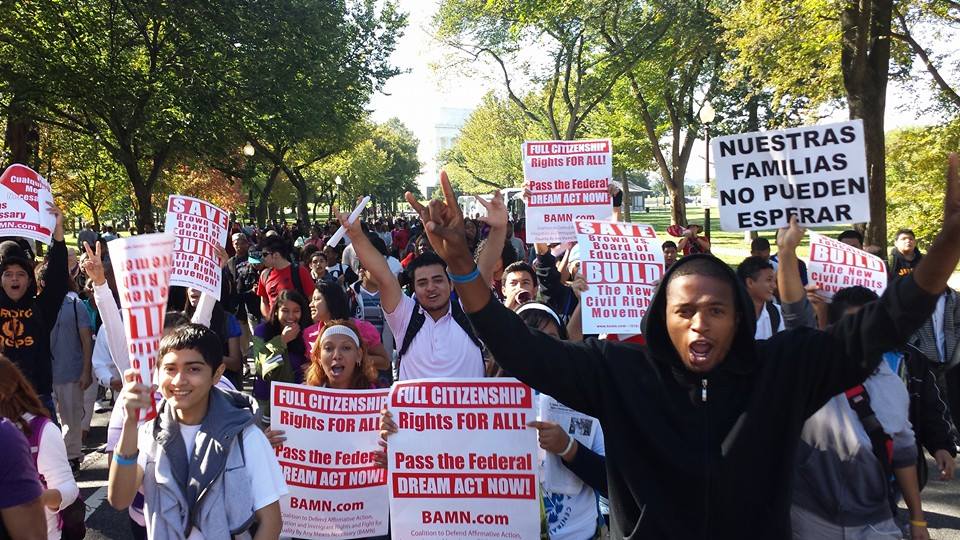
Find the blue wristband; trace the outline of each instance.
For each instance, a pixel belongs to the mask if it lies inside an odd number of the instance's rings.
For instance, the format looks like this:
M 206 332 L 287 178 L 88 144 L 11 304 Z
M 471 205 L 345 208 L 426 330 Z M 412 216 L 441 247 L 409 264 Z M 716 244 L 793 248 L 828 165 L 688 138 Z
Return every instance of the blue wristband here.
M 480 273 L 479 269 L 476 265 L 471 273 L 464 275 L 457 275 L 452 273 L 448 271 L 448 275 L 451 281 L 458 284 L 463 284 L 468 283 L 480 277 Z
M 130 457 L 125 457 L 115 452 L 113 456 L 114 462 L 121 466 L 126 466 L 133 465 L 137 464 L 138 456 L 139 452 Z

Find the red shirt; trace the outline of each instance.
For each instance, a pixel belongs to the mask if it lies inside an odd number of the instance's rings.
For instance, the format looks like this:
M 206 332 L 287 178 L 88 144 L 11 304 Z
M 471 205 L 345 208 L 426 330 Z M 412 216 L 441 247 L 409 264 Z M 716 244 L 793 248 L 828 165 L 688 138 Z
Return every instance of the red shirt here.
M 257 295 L 265 299 L 268 304 L 272 307 L 275 300 L 282 290 L 295 290 L 294 284 L 291 278 L 291 270 L 294 265 L 289 265 L 283 269 L 271 269 L 266 275 L 266 279 L 262 273 L 256 291 Z M 297 291 L 303 293 L 308 303 L 315 289 L 315 285 L 309 272 L 303 265 L 298 266 L 303 291 Z
M 392 232 L 393 243 L 393 247 L 399 252 L 405 249 L 407 244 L 409 240 L 409 231 L 405 229 L 399 229 Z
M 684 244 L 682 251 L 684 256 L 700 253 L 709 253 L 709 250 L 704 250 L 701 246 L 697 240 L 707 240 L 706 236 L 697 236 L 695 240 L 690 240 Z

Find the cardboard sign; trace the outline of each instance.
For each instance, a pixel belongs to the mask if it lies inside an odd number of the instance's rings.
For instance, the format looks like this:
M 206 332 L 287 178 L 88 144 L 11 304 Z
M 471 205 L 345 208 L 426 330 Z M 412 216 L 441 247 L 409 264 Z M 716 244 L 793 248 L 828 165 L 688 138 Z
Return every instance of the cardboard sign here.
M 425 379 L 395 383 L 390 395 L 389 406 L 399 431 L 390 437 L 388 445 L 391 529 L 394 538 L 496 538 L 521 539 L 540 538 L 540 503 L 538 499 L 537 437 L 535 429 L 526 427 L 527 422 L 534 419 L 533 390 L 513 378 L 496 379 Z
M 176 243 L 174 249 L 174 271 L 171 281 L 171 285 L 193 288 L 220 300 L 222 275 L 220 261 L 215 250 L 219 246 L 225 246 L 229 228 L 229 213 L 210 203 L 196 198 L 178 195 L 171 195 L 168 200 L 168 205 L 165 224 L 165 231 L 174 235 Z
M 54 203 L 50 183 L 37 172 L 22 164 L 13 164 L 8 167 L 0 177 L 0 236 L 18 236 L 50 244 L 53 231 L 56 225 L 56 218 L 47 211 L 47 203 Z
M 808 272 L 810 283 L 819 286 L 821 295 L 829 299 L 839 290 L 854 286 L 864 286 L 881 296 L 886 288 L 888 279 L 885 261 L 880 258 L 857 248 L 808 230 L 810 241 L 810 255 L 808 265 Z
M 576 237 L 574 222 L 578 220 L 609 220 L 613 214 L 612 201 L 608 188 L 612 174 L 612 145 L 610 139 L 577 141 L 529 141 L 522 144 L 524 175 L 530 194 L 525 206 L 527 243 L 551 243 L 571 241 Z
M 388 504 L 387 471 L 373 463 L 374 452 L 380 451 L 379 440 L 380 411 L 387 402 L 389 389 L 361 390 L 340 390 L 274 382 L 271 388 L 271 429 L 285 431 L 286 442 L 274 449 L 290 490 L 290 496 L 281 500 L 283 520 L 283 536 L 314 539 L 354 539 L 386 535 L 388 527 Z
M 788 226 L 790 216 L 797 216 L 800 226 L 863 222 L 869 221 L 869 195 L 862 120 L 839 123 L 719 137 L 711 141 L 715 161 L 721 228 L 727 231 L 768 230 Z
M 635 334 L 640 333 L 641 320 L 651 302 L 656 284 L 664 274 L 664 258 L 653 227 L 649 225 L 618 222 L 577 221 L 576 225 L 581 264 L 580 271 L 587 281 L 588 289 L 581 294 L 582 326 L 583 334 L 599 334 L 606 333 Z
M 153 380 L 153 373 L 162 334 L 173 262 L 174 237 L 166 233 L 157 233 L 115 239 L 107 244 L 116 280 L 129 352 L 130 366 L 138 370 L 140 374 L 140 382 L 150 385 Z M 155 416 L 155 410 L 141 411 L 141 420 L 147 420 Z

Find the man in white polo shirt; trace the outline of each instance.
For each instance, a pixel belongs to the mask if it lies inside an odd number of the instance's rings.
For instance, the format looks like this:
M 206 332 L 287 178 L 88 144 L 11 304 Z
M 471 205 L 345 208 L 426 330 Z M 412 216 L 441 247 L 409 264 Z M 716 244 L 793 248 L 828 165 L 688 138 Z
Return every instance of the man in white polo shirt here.
M 346 228 L 357 256 L 363 267 L 380 285 L 380 300 L 386 321 L 396 339 L 397 355 L 394 366 L 398 366 L 398 380 L 404 380 L 435 377 L 484 377 L 484 364 L 480 344 L 459 304 L 451 301 L 452 288 L 444 260 L 432 253 L 424 253 L 412 261 L 406 270 L 414 286 L 416 300 L 404 295 L 396 275 L 390 269 L 385 258 L 370 241 L 357 222 L 347 226 L 348 214 L 341 214 L 340 221 Z

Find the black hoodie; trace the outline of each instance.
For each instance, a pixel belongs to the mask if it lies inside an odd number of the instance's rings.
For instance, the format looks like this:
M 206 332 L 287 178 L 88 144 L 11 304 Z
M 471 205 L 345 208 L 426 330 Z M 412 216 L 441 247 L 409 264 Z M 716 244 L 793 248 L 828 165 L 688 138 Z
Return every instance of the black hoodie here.
M 31 261 L 18 257 L 9 257 L 0 262 L 0 272 L 13 265 L 20 266 L 28 273 L 29 283 L 26 293 L 19 301 L 12 301 L 0 287 L 0 339 L 4 355 L 19 367 L 39 395 L 52 394 L 52 364 L 50 342 L 50 335 L 68 288 L 67 252 L 64 241 L 54 241 L 49 251 L 47 275 L 45 287 L 40 294 L 36 293 L 36 279 Z
M 888 268 L 889 279 L 892 280 L 911 273 L 921 260 L 923 256 L 919 248 L 914 247 L 914 258 L 908 261 L 901 252 L 895 246 L 891 251 Z
M 789 516 L 793 459 L 804 420 L 835 395 L 863 381 L 876 368 L 882 353 L 904 343 L 934 310 L 936 296 L 925 293 L 908 277 L 892 283 L 883 297 L 825 331 L 802 328 L 782 332 L 765 341 L 754 341 L 754 306 L 732 270 L 719 260 L 706 254 L 683 258 L 671 267 L 664 278 L 696 259 L 707 259 L 720 267 L 735 290 L 739 322 L 731 349 L 722 363 L 703 377 L 686 370 L 670 341 L 665 324 L 666 298 L 663 288 L 656 292 L 644 324 L 648 347 L 590 339 L 582 343 L 563 342 L 529 328 L 512 312 L 493 300 L 470 319 L 498 362 L 522 381 L 575 409 L 600 419 L 604 431 L 612 512 L 611 538 L 706 539 L 747 538 L 786 539 L 791 537 Z

